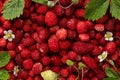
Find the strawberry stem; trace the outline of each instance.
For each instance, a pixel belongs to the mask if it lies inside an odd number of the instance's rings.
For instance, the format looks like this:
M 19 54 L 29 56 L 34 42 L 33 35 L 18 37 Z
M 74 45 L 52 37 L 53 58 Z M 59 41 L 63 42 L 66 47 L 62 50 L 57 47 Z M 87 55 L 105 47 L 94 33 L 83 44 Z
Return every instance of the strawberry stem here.
M 76 70 L 78 74 L 77 78 L 75 79 L 78 80 L 79 80 L 80 72 L 79 74 L 79 69 L 75 66 L 73 66 Z
M 81 80 L 83 80 L 84 74 L 84 68 L 80 69 L 82 70 L 82 73 Z

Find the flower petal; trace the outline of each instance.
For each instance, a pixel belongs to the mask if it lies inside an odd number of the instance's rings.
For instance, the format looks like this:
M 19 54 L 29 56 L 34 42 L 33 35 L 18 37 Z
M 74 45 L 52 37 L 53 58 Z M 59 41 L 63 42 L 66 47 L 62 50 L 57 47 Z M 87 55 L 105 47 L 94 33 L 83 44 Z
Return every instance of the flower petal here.
M 107 41 L 110 39 L 106 38 L 104 39 Z
M 109 41 L 113 41 L 114 38 L 112 36 L 110 39 L 109 37 Z
M 9 32 L 5 31 L 4 30 L 4 34 L 7 34 Z
M 7 37 L 5 36 L 2 37 L 5 39 L 7 39 Z
M 105 59 L 100 59 L 99 62 L 101 62 Z
M 15 37 L 15 35 L 13 33 L 12 36 L 13 40 Z
M 12 33 L 12 30 L 8 30 L 8 33 Z
M 14 38 L 9 38 L 8 41 L 12 41 L 13 39 Z
M 98 59 L 101 59 L 103 57 L 100 55 L 99 54 Z

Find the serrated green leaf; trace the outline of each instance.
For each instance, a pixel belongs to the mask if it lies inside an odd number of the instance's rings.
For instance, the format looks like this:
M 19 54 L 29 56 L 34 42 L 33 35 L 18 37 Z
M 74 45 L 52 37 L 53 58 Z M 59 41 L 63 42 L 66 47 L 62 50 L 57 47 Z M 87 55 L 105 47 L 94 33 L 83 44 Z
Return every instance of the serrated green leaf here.
M 1 52 L 0 53 L 0 68 L 5 66 L 10 60 L 10 56 L 9 52 L 5 51 Z
M 120 0 L 111 0 L 110 7 L 110 12 L 113 18 L 114 16 L 115 18 L 120 20 Z
M 86 19 L 94 21 L 97 20 L 103 16 L 104 16 L 109 6 L 109 0 L 90 0 L 90 1 L 86 6 L 85 13 L 85 17 Z
M 67 60 L 66 63 L 68 66 L 73 66 L 74 64 L 75 63 L 71 60 Z
M 9 74 L 7 70 L 0 70 L 0 80 L 8 80 L 9 78 Z
M 3 7 L 3 12 L 2 10 L 3 16 L 4 18 L 10 20 L 12 20 L 16 18 L 20 17 L 21 14 L 23 14 L 24 4 L 24 0 L 8 0 L 8 1 Z
M 105 78 L 104 80 L 119 80 L 115 78 L 107 77 L 109 78 Z
M 47 5 L 48 0 L 31 0 L 34 2 L 41 4 Z
M 110 68 L 106 68 L 105 71 L 106 75 L 109 77 L 118 79 L 119 77 L 117 73 L 112 69 Z

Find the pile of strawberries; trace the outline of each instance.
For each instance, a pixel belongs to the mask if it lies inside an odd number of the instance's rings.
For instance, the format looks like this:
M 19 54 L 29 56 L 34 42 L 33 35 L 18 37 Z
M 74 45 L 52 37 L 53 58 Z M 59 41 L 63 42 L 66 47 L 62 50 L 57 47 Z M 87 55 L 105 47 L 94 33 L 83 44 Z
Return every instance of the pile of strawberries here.
M 25 6 L 23 14 L 18 18 L 11 21 L 7 20 L 5 20 L 2 16 L 1 9 L 0 12 L 0 51 L 9 51 L 11 58 L 10 62 L 4 67 L 5 69 L 9 71 L 10 76 L 10 80 L 43 80 L 43 79 L 40 74 L 43 71 L 47 70 L 51 70 L 59 74 L 59 80 L 76 80 L 77 75 L 78 75 L 77 71 L 73 68 L 71 68 L 66 64 L 66 60 L 71 60 L 75 62 L 74 66 L 78 66 L 77 63 L 80 62 L 84 63 L 86 66 L 84 69 L 84 76 L 83 80 L 102 80 L 106 77 L 105 70 L 106 67 L 113 67 L 106 61 L 100 62 L 98 58 L 98 57 L 103 51 L 107 51 L 109 53 L 108 54 L 107 58 L 113 60 L 118 70 L 120 71 L 120 21 L 111 17 L 112 16 L 108 13 L 107 13 L 100 19 L 94 22 L 87 20 L 84 18 L 85 6 L 89 0 L 79 0 L 79 3 L 66 8 L 67 5 L 68 7 L 71 3 L 71 0 L 59 0 L 61 5 L 57 4 L 54 7 L 50 8 L 44 5 L 35 3 L 30 0 L 25 0 Z M 4 32 L 9 30 L 13 31 L 12 32 L 15 36 L 13 40 L 11 41 L 4 38 L 5 34 Z M 105 39 L 105 36 L 106 32 L 111 32 L 113 35 L 113 40 L 110 41 Z M 15 66 L 18 66 L 19 68 L 17 75 L 14 75 L 13 72 Z M 0 10 L 4 4 L 4 0 L 0 0 Z M 81 69 L 80 72 L 80 76 L 78 80 L 82 79 L 81 78 Z

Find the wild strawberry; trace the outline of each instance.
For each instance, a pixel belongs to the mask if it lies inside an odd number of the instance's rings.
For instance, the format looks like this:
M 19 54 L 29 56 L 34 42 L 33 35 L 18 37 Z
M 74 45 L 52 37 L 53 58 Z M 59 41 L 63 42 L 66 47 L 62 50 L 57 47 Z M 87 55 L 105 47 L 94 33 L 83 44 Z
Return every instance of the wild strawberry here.
M 59 29 L 56 33 L 56 37 L 57 35 L 58 39 L 63 40 L 65 40 L 67 36 L 67 30 L 63 28 Z
M 57 25 L 55 26 L 50 28 L 50 33 L 54 33 L 54 34 L 59 30 L 59 26 Z
M 53 8 L 53 12 L 59 16 L 62 16 L 64 12 L 64 11 L 60 5 L 55 5 Z
M 70 39 L 74 39 L 76 37 L 77 33 L 74 31 L 68 29 L 67 32 L 67 37 Z
M 28 18 L 30 15 L 30 11 L 28 9 L 24 9 L 23 12 L 23 16 L 21 17 L 25 18 Z
M 30 55 L 32 59 L 36 61 L 40 59 L 40 55 L 41 56 L 39 51 L 37 50 L 32 50 Z
M 23 61 L 23 60 L 20 54 L 17 54 L 15 58 L 15 62 L 19 65 L 22 65 Z
M 93 55 L 99 55 L 103 50 L 104 49 L 100 46 L 94 46 L 94 48 L 92 52 L 90 53 Z
M 57 24 L 58 23 L 58 19 L 56 15 L 56 14 L 51 11 L 48 11 L 45 16 L 45 22 L 47 26 L 51 27 Z
M 7 42 L 4 38 L 0 38 L 0 47 L 5 47 L 6 46 Z
M 66 62 L 68 59 L 68 55 L 63 55 L 61 59 L 62 63 L 66 63 Z
M 72 74 L 70 74 L 67 79 L 68 80 L 76 80 L 76 76 Z
M 48 11 L 48 7 L 44 5 L 42 5 L 38 7 L 36 11 L 38 14 L 44 14 Z
M 8 42 L 7 47 L 8 50 L 13 50 L 15 48 L 15 44 L 12 42 Z
M 44 66 L 45 64 L 45 66 L 50 64 L 51 62 L 51 61 L 50 57 L 44 56 L 41 60 L 43 64 Z
M 15 37 L 13 41 L 13 42 L 17 43 L 20 42 L 23 37 L 23 31 L 19 30 L 16 30 L 15 33 Z
M 70 41 L 66 40 L 62 40 L 64 41 L 59 41 L 59 45 L 60 49 L 66 49 L 70 48 L 71 44 Z
M 38 15 L 37 17 L 36 15 L 36 20 L 39 25 L 43 25 L 45 22 L 45 16 L 43 15 Z
M 98 41 L 99 40 L 104 37 L 103 36 L 101 33 L 96 33 L 95 37 Z
M 96 75 L 99 79 L 103 79 L 105 76 L 105 72 L 101 70 L 96 70 L 95 69 Z M 97 74 L 98 73 L 100 74 Z
M 79 21 L 77 25 L 77 32 L 80 33 L 85 33 L 88 29 L 88 28 L 85 22 Z
M 76 29 L 77 21 L 76 19 L 72 18 L 67 21 L 67 26 L 69 29 L 74 30 Z
M 21 52 L 21 57 L 25 59 L 25 58 L 29 58 L 30 56 L 30 50 L 26 48 L 27 49 L 23 49 Z
M 23 31 L 26 32 L 30 33 L 32 30 L 31 26 L 29 25 L 24 25 L 23 27 Z
M 62 28 L 66 28 L 67 26 L 67 18 L 62 18 L 59 22 L 60 27 Z
M 76 52 L 72 51 L 69 51 L 68 54 L 68 58 L 72 60 L 75 60 L 77 56 Z
M 22 44 L 25 46 L 30 46 L 34 44 L 34 41 L 32 37 L 27 37 L 22 39 Z
M 89 35 L 84 33 L 85 34 L 79 34 L 79 39 L 84 42 L 88 42 L 90 38 Z
M 49 46 L 51 51 L 56 52 L 60 51 L 59 50 L 59 46 L 58 39 L 55 35 L 52 35 L 48 40 L 48 46 Z
M 115 51 L 115 53 L 111 55 L 111 60 L 116 61 L 119 57 L 119 55 L 117 51 Z
M 0 27 L 0 35 L 4 36 L 2 35 L 4 35 L 4 30 L 6 30 L 2 27 Z
M 92 80 L 98 80 L 98 78 L 96 77 L 92 77 Z
M 74 12 L 74 8 L 72 7 L 68 7 L 70 8 L 66 8 L 64 13 L 66 13 L 64 14 L 68 17 L 72 16 L 73 12 Z
M 31 35 L 34 40 L 39 43 L 43 42 L 42 41 L 39 37 L 38 33 L 37 32 L 33 32 L 35 33 L 31 33 L 33 34 Z
M 25 80 L 33 80 L 32 77 L 27 77 L 27 79 Z
M 57 73 L 61 72 L 60 71 L 60 67 L 56 67 L 58 66 L 54 67 L 53 68 L 52 70 Z
M 28 70 L 32 68 L 33 67 L 33 63 L 32 59 L 27 59 L 23 61 L 23 66 L 25 70 Z
M 82 54 L 90 52 L 92 49 L 93 51 L 93 45 L 86 43 L 79 42 L 75 42 L 74 44 L 73 42 L 72 49 L 72 50 L 80 54 Z
M 85 64 L 90 68 L 93 69 L 97 69 L 98 67 L 97 62 L 92 58 L 87 56 L 83 56 L 82 59 Z
M 11 58 L 15 58 L 16 54 L 17 53 L 13 50 L 9 50 L 9 53 Z
M 18 80 L 21 79 L 19 80 L 23 79 L 26 79 L 28 75 L 27 71 L 22 70 L 18 72 Z
M 13 61 L 10 61 L 5 67 L 8 71 L 12 71 L 13 70 L 15 65 Z
M 62 64 L 60 56 L 56 55 L 55 55 L 51 57 L 51 62 L 52 60 L 53 65 L 57 66 L 61 66 Z
M 115 21 L 114 19 L 111 19 L 106 23 L 105 28 L 106 29 L 109 31 L 113 31 L 115 28 L 114 29 Z
M 43 67 L 41 63 L 38 62 L 34 64 L 32 68 L 32 70 L 34 73 L 35 74 L 40 74 L 41 70 L 42 72 Z
M 17 28 L 22 28 L 23 24 L 24 23 L 22 19 L 15 19 L 14 22 L 14 26 Z
M 6 20 L 5 22 L 4 20 L 3 27 L 6 29 L 10 29 L 11 27 L 11 22 Z
M 103 32 L 104 30 L 104 25 L 102 24 L 96 24 L 94 28 L 95 28 L 95 30 L 99 32 Z
M 25 8 L 30 8 L 30 7 L 32 3 L 32 1 L 30 0 L 24 0 L 25 2 Z
M 9 80 L 15 80 L 15 76 L 11 73 L 10 72 L 9 77 L 10 75 Z
M 114 52 L 115 52 L 117 47 L 115 42 L 108 42 L 105 47 L 105 49 L 108 53 L 109 54 L 114 54 Z
M 87 24 L 88 28 L 88 30 L 93 30 L 94 29 L 94 25 L 92 21 L 90 21 L 88 20 L 84 22 Z
M 67 69 L 62 69 L 60 72 L 61 76 L 66 77 L 69 75 L 69 70 Z
M 75 12 L 75 16 L 79 18 L 84 18 L 84 11 L 85 13 L 84 9 L 77 9 Z
M 65 7 L 69 6 L 71 4 L 71 0 L 60 0 L 60 4 Z

